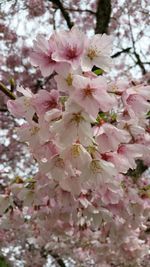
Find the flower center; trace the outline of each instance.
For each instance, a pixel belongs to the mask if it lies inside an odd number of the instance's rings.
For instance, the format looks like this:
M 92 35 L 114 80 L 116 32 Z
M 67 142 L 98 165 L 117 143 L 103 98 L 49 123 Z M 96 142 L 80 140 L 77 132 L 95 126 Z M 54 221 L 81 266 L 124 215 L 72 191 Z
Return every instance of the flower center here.
M 72 147 L 71 152 L 73 157 L 75 158 L 79 157 L 81 152 L 81 148 L 79 144 L 74 144 Z
M 94 49 L 90 48 L 88 51 L 87 56 L 91 59 L 89 60 L 93 60 L 96 56 L 97 58 L 97 53 L 96 49 Z
M 90 85 L 87 85 L 87 87 L 83 89 L 84 93 L 84 97 L 91 97 L 93 93 L 95 90 L 95 88 L 91 88 Z
M 77 123 L 78 125 L 81 121 L 85 120 L 84 119 L 80 112 L 78 113 L 73 113 L 73 118 L 70 120 Z
M 78 57 L 78 53 L 76 45 L 75 47 L 68 47 L 66 53 L 66 58 L 70 60 L 70 59 L 74 59 L 74 58 Z
M 36 135 L 38 133 L 39 129 L 37 126 L 33 126 L 33 127 L 29 129 L 29 131 L 31 135 L 32 136 Z
M 71 73 L 69 73 L 66 79 L 66 81 L 68 85 L 68 86 L 72 86 L 73 78 Z

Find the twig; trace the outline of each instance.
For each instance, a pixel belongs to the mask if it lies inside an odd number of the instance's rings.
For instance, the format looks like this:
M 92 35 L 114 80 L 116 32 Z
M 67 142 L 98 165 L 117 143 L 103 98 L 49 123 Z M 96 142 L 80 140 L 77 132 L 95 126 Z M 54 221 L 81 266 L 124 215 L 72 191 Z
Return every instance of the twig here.
M 67 11 L 76 12 L 82 13 L 85 12 L 89 13 L 93 15 L 96 15 L 96 12 L 89 9 L 83 9 L 85 10 L 81 9 L 77 8 L 79 9 L 67 8 L 66 9 Z
M 113 55 L 112 54 L 112 58 L 115 58 L 119 56 L 123 53 L 129 53 L 131 48 L 132 47 L 127 47 L 129 48 L 123 49 L 122 50 L 118 52 Z
M 0 91 L 1 91 L 11 99 L 14 100 L 16 99 L 15 95 L 2 83 L 0 81 Z
M 52 253 L 50 254 L 55 260 L 60 267 L 66 267 L 65 263 L 64 262 L 59 256 L 58 254 L 50 252 Z
M 50 254 L 51 257 L 55 259 L 55 261 L 58 265 L 58 266 L 62 267 L 66 267 L 66 266 L 64 262 L 57 253 L 53 252 L 52 250 L 48 250 L 48 252 L 43 246 L 40 252 L 42 257 L 47 258 L 48 255 Z
M 129 22 L 129 26 L 130 30 L 132 43 L 133 47 L 133 53 L 136 59 L 136 64 L 139 65 L 139 66 L 141 69 L 143 75 L 145 75 L 147 73 L 143 63 L 141 59 L 139 54 L 137 53 L 136 49 L 135 42 L 134 38 L 131 24 L 130 19 L 130 15 L 128 15 Z

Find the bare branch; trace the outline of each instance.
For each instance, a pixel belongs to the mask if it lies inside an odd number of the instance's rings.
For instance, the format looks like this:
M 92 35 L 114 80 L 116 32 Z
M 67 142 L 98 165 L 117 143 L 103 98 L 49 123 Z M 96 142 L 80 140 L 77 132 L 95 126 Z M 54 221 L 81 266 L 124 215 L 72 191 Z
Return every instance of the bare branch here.
M 97 33 L 104 34 L 102 33 L 107 33 L 108 30 L 108 26 L 110 21 L 111 11 L 111 0 L 98 0 L 97 3 L 96 20 L 96 24 L 95 31 L 96 35 Z
M 89 13 L 93 15 L 97 15 L 95 14 L 97 13 L 89 9 L 84 9 L 84 10 L 77 8 L 79 9 L 67 8 L 66 9 L 67 11 L 76 12 L 82 13 L 85 12 Z
M 130 19 L 130 15 L 128 15 L 129 23 L 130 32 L 131 36 L 131 39 L 133 47 L 133 53 L 135 57 L 136 61 L 136 63 L 140 68 L 143 75 L 145 75 L 147 73 L 144 65 L 141 59 L 139 54 L 137 53 L 135 43 L 134 37 L 131 24 Z
M 2 83 L 0 81 L 0 91 L 1 91 L 11 99 L 15 100 L 16 98 L 14 94 Z
M 131 47 L 127 47 L 129 48 L 123 49 L 122 50 L 118 52 L 113 55 L 112 54 L 112 58 L 115 58 L 119 56 L 123 53 L 130 53 L 130 51 Z
M 48 1 L 53 3 L 58 9 L 60 9 L 61 12 L 66 22 L 69 29 L 71 29 L 73 25 L 73 22 L 72 22 L 68 12 L 67 11 L 60 0 L 48 0 Z
M 57 262 L 58 266 L 62 267 L 66 267 L 65 263 L 64 262 L 59 256 L 58 254 L 54 253 L 51 252 L 51 255 L 55 260 Z
M 42 247 L 41 252 L 40 252 L 42 257 L 47 258 L 48 254 L 49 255 L 53 258 L 54 258 L 54 259 L 58 266 L 62 267 L 66 267 L 66 266 L 64 262 L 57 253 L 56 253 L 51 250 L 47 251 L 44 247 Z

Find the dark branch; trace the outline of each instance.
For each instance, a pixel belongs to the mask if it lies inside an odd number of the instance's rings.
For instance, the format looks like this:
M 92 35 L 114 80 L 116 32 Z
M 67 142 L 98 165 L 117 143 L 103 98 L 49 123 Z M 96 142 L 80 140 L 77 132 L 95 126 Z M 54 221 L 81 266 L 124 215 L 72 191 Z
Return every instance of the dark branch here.
M 47 251 L 43 246 L 40 252 L 42 257 L 47 258 L 48 254 L 49 255 L 53 258 L 54 258 L 56 262 L 58 265 L 58 266 L 62 267 L 66 267 L 65 263 L 64 262 L 57 253 L 54 253 L 54 252 L 50 250 L 51 251 Z
M 112 54 L 112 58 L 115 58 L 119 56 L 123 53 L 129 53 L 131 48 L 132 47 L 127 47 L 129 48 L 123 49 L 122 50 L 118 52 L 113 55 Z
M 8 112 L 8 109 L 6 107 L 2 107 L 1 109 L 0 107 L 0 112 Z
M 67 12 L 65 8 L 60 0 L 48 0 L 48 1 L 53 3 L 58 9 L 60 9 L 61 12 L 66 22 L 69 29 L 71 29 L 73 25 L 73 22 L 72 22 L 68 12 Z
M 136 50 L 136 46 L 134 37 L 131 24 L 130 19 L 130 15 L 128 15 L 129 23 L 130 32 L 131 36 L 131 39 L 133 47 L 133 53 L 135 57 L 136 61 L 135 59 L 135 62 L 140 68 L 143 75 L 145 75 L 147 73 L 144 65 L 141 59 L 139 54 L 138 54 Z
M 11 99 L 14 100 L 16 99 L 15 95 L 2 83 L 0 81 L 0 91 L 1 91 Z
M 141 60 L 140 56 L 134 49 L 134 53 L 136 60 L 136 64 L 139 65 L 139 66 L 141 69 L 143 75 L 145 75 L 147 73 L 143 63 Z
M 110 20 L 111 12 L 111 0 L 98 0 L 97 3 L 96 19 L 96 23 L 95 32 L 96 34 L 100 33 L 99 34 L 107 33 L 108 32 L 108 28 Z
M 58 254 L 50 252 L 52 253 L 50 254 L 55 260 L 60 267 L 66 267 L 65 263 L 64 262 L 59 256 Z
M 66 8 L 67 11 L 76 12 L 82 13 L 86 12 L 92 14 L 92 15 L 96 15 L 96 12 L 93 11 L 89 9 L 83 9 L 85 10 L 80 9 Z

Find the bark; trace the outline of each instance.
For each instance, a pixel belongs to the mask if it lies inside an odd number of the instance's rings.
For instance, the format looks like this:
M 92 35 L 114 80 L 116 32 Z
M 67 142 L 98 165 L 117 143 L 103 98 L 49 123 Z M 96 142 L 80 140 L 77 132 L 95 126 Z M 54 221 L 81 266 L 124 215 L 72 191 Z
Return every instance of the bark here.
M 108 28 L 110 20 L 111 12 L 111 0 L 98 0 L 97 3 L 96 19 L 96 23 L 95 32 L 96 34 L 100 34 L 107 33 L 108 32 Z

